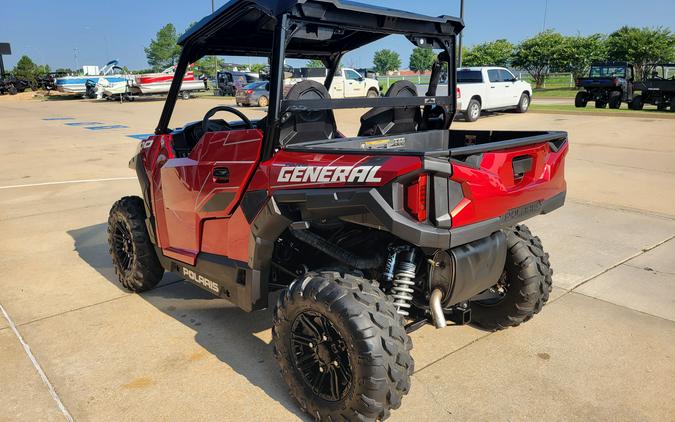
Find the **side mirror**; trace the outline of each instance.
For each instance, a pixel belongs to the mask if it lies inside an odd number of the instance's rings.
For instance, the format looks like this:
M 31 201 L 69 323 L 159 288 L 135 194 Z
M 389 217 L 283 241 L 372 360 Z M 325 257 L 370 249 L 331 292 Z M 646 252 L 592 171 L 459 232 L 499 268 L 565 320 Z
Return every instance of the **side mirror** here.
M 359 77 L 358 80 L 359 82 L 363 82 L 364 80 L 364 78 L 363 77 Z

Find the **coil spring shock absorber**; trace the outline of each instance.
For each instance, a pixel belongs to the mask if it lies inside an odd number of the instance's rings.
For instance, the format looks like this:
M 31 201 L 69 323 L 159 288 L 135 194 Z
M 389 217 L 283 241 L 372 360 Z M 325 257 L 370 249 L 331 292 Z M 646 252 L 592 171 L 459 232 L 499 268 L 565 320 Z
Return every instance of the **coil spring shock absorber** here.
M 407 248 L 398 254 L 399 258 L 394 277 L 392 291 L 393 291 L 394 305 L 397 309 L 398 314 L 405 316 L 409 315 L 408 309 L 411 305 L 414 290 L 412 288 L 415 284 L 416 271 L 415 254 L 415 250 L 411 248 Z

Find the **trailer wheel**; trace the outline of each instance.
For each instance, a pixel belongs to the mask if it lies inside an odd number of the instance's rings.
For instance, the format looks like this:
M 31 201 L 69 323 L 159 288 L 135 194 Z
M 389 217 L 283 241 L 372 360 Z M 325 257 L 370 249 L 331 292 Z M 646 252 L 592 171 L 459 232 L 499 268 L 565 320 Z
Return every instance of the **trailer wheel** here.
M 110 211 L 107 228 L 109 249 L 114 269 L 122 286 L 133 292 L 142 292 L 154 288 L 162 278 L 164 271 L 158 259 L 146 228 L 145 221 L 146 215 L 143 200 L 135 196 L 129 196 L 121 199 L 114 204 Z
M 610 109 L 619 109 L 621 106 L 621 93 L 617 91 L 611 91 L 608 103 Z
M 412 343 L 392 302 L 376 284 L 357 275 L 323 272 L 308 274 L 295 280 L 279 297 L 275 308 L 272 336 L 275 357 L 279 364 L 283 378 L 301 408 L 317 420 L 326 421 L 350 420 L 371 421 L 387 419 L 391 410 L 400 407 L 403 396 L 408 393 L 414 365 L 410 352 Z
M 581 91 L 576 94 L 575 99 L 575 107 L 579 108 L 583 108 L 587 106 L 588 100 L 588 98 L 585 92 Z
M 472 320 L 478 325 L 489 330 L 499 330 L 518 325 L 529 320 L 540 311 L 548 300 L 552 287 L 552 271 L 548 255 L 544 250 L 540 239 L 532 234 L 526 225 L 520 225 L 506 231 L 508 248 L 505 269 L 501 279 L 492 289 L 493 297 L 471 302 Z
M 642 110 L 644 106 L 644 103 L 641 95 L 636 95 L 633 99 L 629 104 L 629 108 L 632 110 Z
M 603 109 L 606 107 L 607 103 L 606 101 L 602 100 L 596 100 L 595 103 L 595 108 L 602 109 Z
M 191 95 L 189 91 L 183 91 L 180 93 L 181 99 L 186 100 L 187 100 L 191 98 Z

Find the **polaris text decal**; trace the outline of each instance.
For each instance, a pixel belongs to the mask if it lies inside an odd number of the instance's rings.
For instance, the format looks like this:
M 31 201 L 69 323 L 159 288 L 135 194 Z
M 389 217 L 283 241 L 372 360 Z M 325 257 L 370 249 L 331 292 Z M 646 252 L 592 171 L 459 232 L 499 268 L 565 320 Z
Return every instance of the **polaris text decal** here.
M 199 284 L 213 291 L 218 294 L 219 292 L 219 288 L 218 284 L 202 276 L 197 274 L 193 271 L 187 268 L 183 267 L 183 272 L 182 270 L 183 275 L 194 282 Z
M 338 182 L 349 183 L 374 183 L 381 182 L 381 178 L 377 177 L 377 173 L 382 166 L 296 166 L 292 167 L 282 167 L 277 180 L 279 182 L 306 183 L 334 183 Z

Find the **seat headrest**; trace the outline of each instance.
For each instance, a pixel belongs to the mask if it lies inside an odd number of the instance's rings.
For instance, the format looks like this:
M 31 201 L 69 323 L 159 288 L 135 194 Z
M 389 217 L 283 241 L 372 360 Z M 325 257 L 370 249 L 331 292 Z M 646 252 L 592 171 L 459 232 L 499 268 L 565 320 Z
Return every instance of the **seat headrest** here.
M 289 113 L 282 118 L 281 132 L 279 140 L 281 145 L 287 145 L 291 143 L 295 143 L 327 139 L 332 139 L 337 130 L 334 116 L 332 110 L 319 110 L 317 111 L 305 111 Z M 330 99 L 330 95 L 324 85 L 312 80 L 303 80 L 292 86 L 286 96 L 286 100 L 299 100 Z

